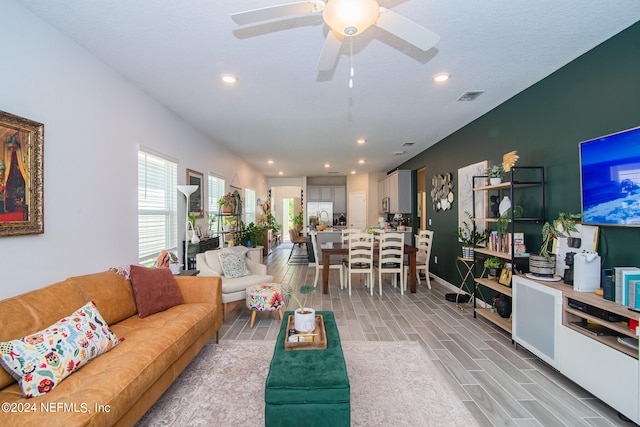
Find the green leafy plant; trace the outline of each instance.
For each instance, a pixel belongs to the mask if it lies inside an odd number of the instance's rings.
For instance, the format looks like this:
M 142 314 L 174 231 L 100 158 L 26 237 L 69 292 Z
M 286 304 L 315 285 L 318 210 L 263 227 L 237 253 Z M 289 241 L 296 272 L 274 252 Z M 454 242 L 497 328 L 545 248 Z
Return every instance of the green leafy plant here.
M 470 224 L 473 223 L 473 218 L 470 212 L 464 212 L 470 221 L 471 222 L 463 221 L 463 226 L 457 228 L 453 233 L 461 240 L 463 247 L 474 247 L 486 241 L 487 237 L 486 232 L 484 233 L 479 232 Z
M 501 165 L 493 165 L 491 166 L 485 170 L 485 174 L 490 178 L 501 178 L 503 177 L 503 173 Z
M 500 216 L 496 221 L 497 230 L 499 235 L 505 235 L 509 221 L 511 218 L 511 212 L 512 208 L 509 208 L 505 213 L 505 214 Z M 514 218 L 517 219 L 522 217 L 524 209 L 520 206 L 516 205 L 513 209 Z
M 265 243 L 265 233 L 267 229 L 265 225 L 257 225 L 251 222 L 243 228 L 241 240 L 244 245 L 249 241 L 251 241 L 254 247 L 259 246 L 263 246 Z
M 498 269 L 502 267 L 504 261 L 501 259 L 497 257 L 491 257 L 484 260 L 484 267 L 490 269 Z
M 304 218 L 303 217 L 303 212 L 301 211 L 297 214 L 299 215 L 294 216 L 292 219 L 293 224 L 298 227 L 302 227 L 303 225 Z
M 266 219 L 266 223 L 267 229 L 271 230 L 274 233 L 278 233 L 281 229 L 282 225 L 277 222 L 275 216 L 270 212 L 268 212 L 267 215 Z
M 218 206 L 220 207 L 225 206 L 229 206 L 235 209 L 237 202 L 236 196 L 233 193 L 229 192 L 218 200 Z
M 571 214 L 560 212 L 558 218 L 551 222 L 545 222 L 542 228 L 542 244 L 540 248 L 539 254 L 543 256 L 548 260 L 552 260 L 548 250 L 549 250 L 549 246 L 554 239 L 567 237 L 571 236 L 571 232 L 578 232 L 576 225 L 577 221 L 581 220 L 582 216 L 581 214 Z
M 297 303 L 299 305 L 301 314 L 305 313 L 304 309 L 305 309 L 307 301 L 309 294 L 315 292 L 316 287 L 309 285 L 302 285 L 299 289 L 300 294 L 304 297 L 301 301 L 295 293 L 295 288 L 289 286 L 286 290 L 286 294 L 294 299 Z

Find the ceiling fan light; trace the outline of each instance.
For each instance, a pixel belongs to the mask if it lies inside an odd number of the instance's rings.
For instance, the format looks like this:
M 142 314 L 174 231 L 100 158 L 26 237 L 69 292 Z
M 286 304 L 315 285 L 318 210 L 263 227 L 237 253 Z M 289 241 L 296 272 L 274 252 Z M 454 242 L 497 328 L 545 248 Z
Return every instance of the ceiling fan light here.
M 352 36 L 361 33 L 377 21 L 379 14 L 379 4 L 374 0 L 329 0 L 323 11 L 323 18 L 326 24 L 333 30 L 345 36 Z

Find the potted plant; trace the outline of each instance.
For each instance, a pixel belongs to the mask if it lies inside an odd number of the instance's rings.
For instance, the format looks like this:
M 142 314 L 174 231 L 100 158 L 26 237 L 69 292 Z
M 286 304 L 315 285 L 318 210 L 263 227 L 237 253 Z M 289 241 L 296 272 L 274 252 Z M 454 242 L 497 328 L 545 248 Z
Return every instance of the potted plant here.
M 218 200 L 218 205 L 221 210 L 221 213 L 229 214 L 234 213 L 236 206 L 236 197 L 233 193 L 229 192 Z
M 502 236 L 506 233 L 509 221 L 511 218 L 511 207 L 506 212 L 497 219 L 496 223 L 496 227 L 498 234 Z M 513 209 L 513 215 L 515 219 L 521 218 L 523 214 L 523 210 L 522 206 L 516 205 Z
M 287 287 L 285 291 L 288 296 L 293 298 L 297 302 L 299 306 L 294 313 L 294 326 L 297 332 L 307 333 L 313 331 L 315 328 L 315 310 L 306 306 L 308 295 L 314 292 L 317 289 L 311 285 L 302 285 L 299 289 L 300 294 L 304 296 L 303 300 L 300 300 L 295 293 L 295 289 L 292 287 Z
M 503 260 L 497 257 L 491 257 L 484 260 L 484 266 L 488 271 L 488 278 L 495 280 L 497 277 L 497 270 L 503 267 Z
M 248 247 L 255 247 L 264 245 L 266 227 L 261 225 L 255 225 L 252 221 L 243 229 L 241 241 L 244 245 Z
M 475 229 L 468 221 L 463 221 L 463 226 L 457 228 L 454 233 L 462 243 L 463 258 L 469 259 L 473 259 L 473 248 L 478 245 L 486 241 L 486 233 L 481 233 L 475 230 Z M 473 222 L 473 218 L 470 212 L 464 212 L 471 222 Z
M 298 232 L 302 231 L 303 227 L 303 223 L 304 219 L 302 210 L 297 215 L 293 217 L 292 221 L 295 227 Z
M 493 165 L 489 167 L 489 168 L 485 170 L 485 174 L 489 177 L 490 184 L 493 185 L 501 184 L 503 175 L 502 166 L 498 165 Z
M 538 254 L 532 253 L 529 258 L 529 271 L 536 276 L 545 277 L 553 277 L 555 273 L 555 267 L 556 261 L 555 254 L 549 253 L 549 246 L 554 239 L 567 237 L 571 236 L 571 232 L 578 232 L 575 222 L 581 220 L 582 214 L 571 214 L 560 212 L 558 218 L 550 222 L 545 222 L 542 228 L 542 244 Z
M 169 267 L 171 271 L 174 275 L 176 275 L 180 273 L 180 268 L 179 259 L 175 253 L 171 252 L 169 252 L 169 258 L 170 256 L 169 263 Z
M 223 219 L 223 231 L 227 232 L 232 231 L 234 230 L 236 225 L 237 225 L 237 221 L 235 217 L 232 216 L 228 216 Z

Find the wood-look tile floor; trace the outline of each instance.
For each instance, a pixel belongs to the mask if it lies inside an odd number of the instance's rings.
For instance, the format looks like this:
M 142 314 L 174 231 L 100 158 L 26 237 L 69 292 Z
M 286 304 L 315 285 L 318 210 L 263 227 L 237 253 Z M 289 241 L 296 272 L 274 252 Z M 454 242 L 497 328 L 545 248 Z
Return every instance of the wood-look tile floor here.
M 392 286 L 389 278 L 384 278 L 383 295 L 372 295 L 360 284 L 353 286 L 351 298 L 346 289 L 340 290 L 338 270 L 331 270 L 329 294 L 321 294 L 321 276 L 317 291 L 311 295 L 309 305 L 318 310 L 334 311 L 341 340 L 390 341 L 410 340 L 419 342 L 429 356 L 444 374 L 480 426 L 634 426 L 634 423 L 621 420 L 616 411 L 519 346 L 514 346 L 506 333 L 482 318 L 474 318 L 471 306 L 462 311 L 443 297 L 452 291 L 432 279 L 432 290 L 428 288 L 423 280 L 416 293 L 401 295 L 399 289 Z M 220 330 L 222 340 L 262 340 L 275 341 L 281 323 L 276 312 L 258 312 L 254 329 L 249 328 L 250 312 L 242 301 L 230 308 L 227 321 Z M 265 261 L 275 282 L 297 286 L 314 283 L 315 267 L 286 264 L 292 246 L 285 243 L 273 249 Z M 294 301 L 289 304 L 288 309 L 296 309 Z

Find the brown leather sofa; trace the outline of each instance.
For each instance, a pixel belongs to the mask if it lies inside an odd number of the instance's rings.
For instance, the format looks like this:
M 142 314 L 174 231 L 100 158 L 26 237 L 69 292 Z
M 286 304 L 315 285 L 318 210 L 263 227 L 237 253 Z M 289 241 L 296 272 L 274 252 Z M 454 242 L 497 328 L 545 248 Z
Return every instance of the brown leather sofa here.
M 5 300 L 0 301 L 0 342 L 17 339 L 48 327 L 90 301 L 94 302 L 103 317 L 121 342 L 108 352 L 97 357 L 69 376 L 46 395 L 25 399 L 17 383 L 4 369 L 0 368 L 0 426 L 31 426 L 35 425 L 66 426 L 108 426 L 115 425 L 132 426 L 140 419 L 212 337 L 217 334 L 222 321 L 221 281 L 219 277 L 175 277 L 185 303 L 143 318 L 137 315 L 136 306 L 130 281 L 112 271 L 83 276 L 73 277 L 61 282 Z

